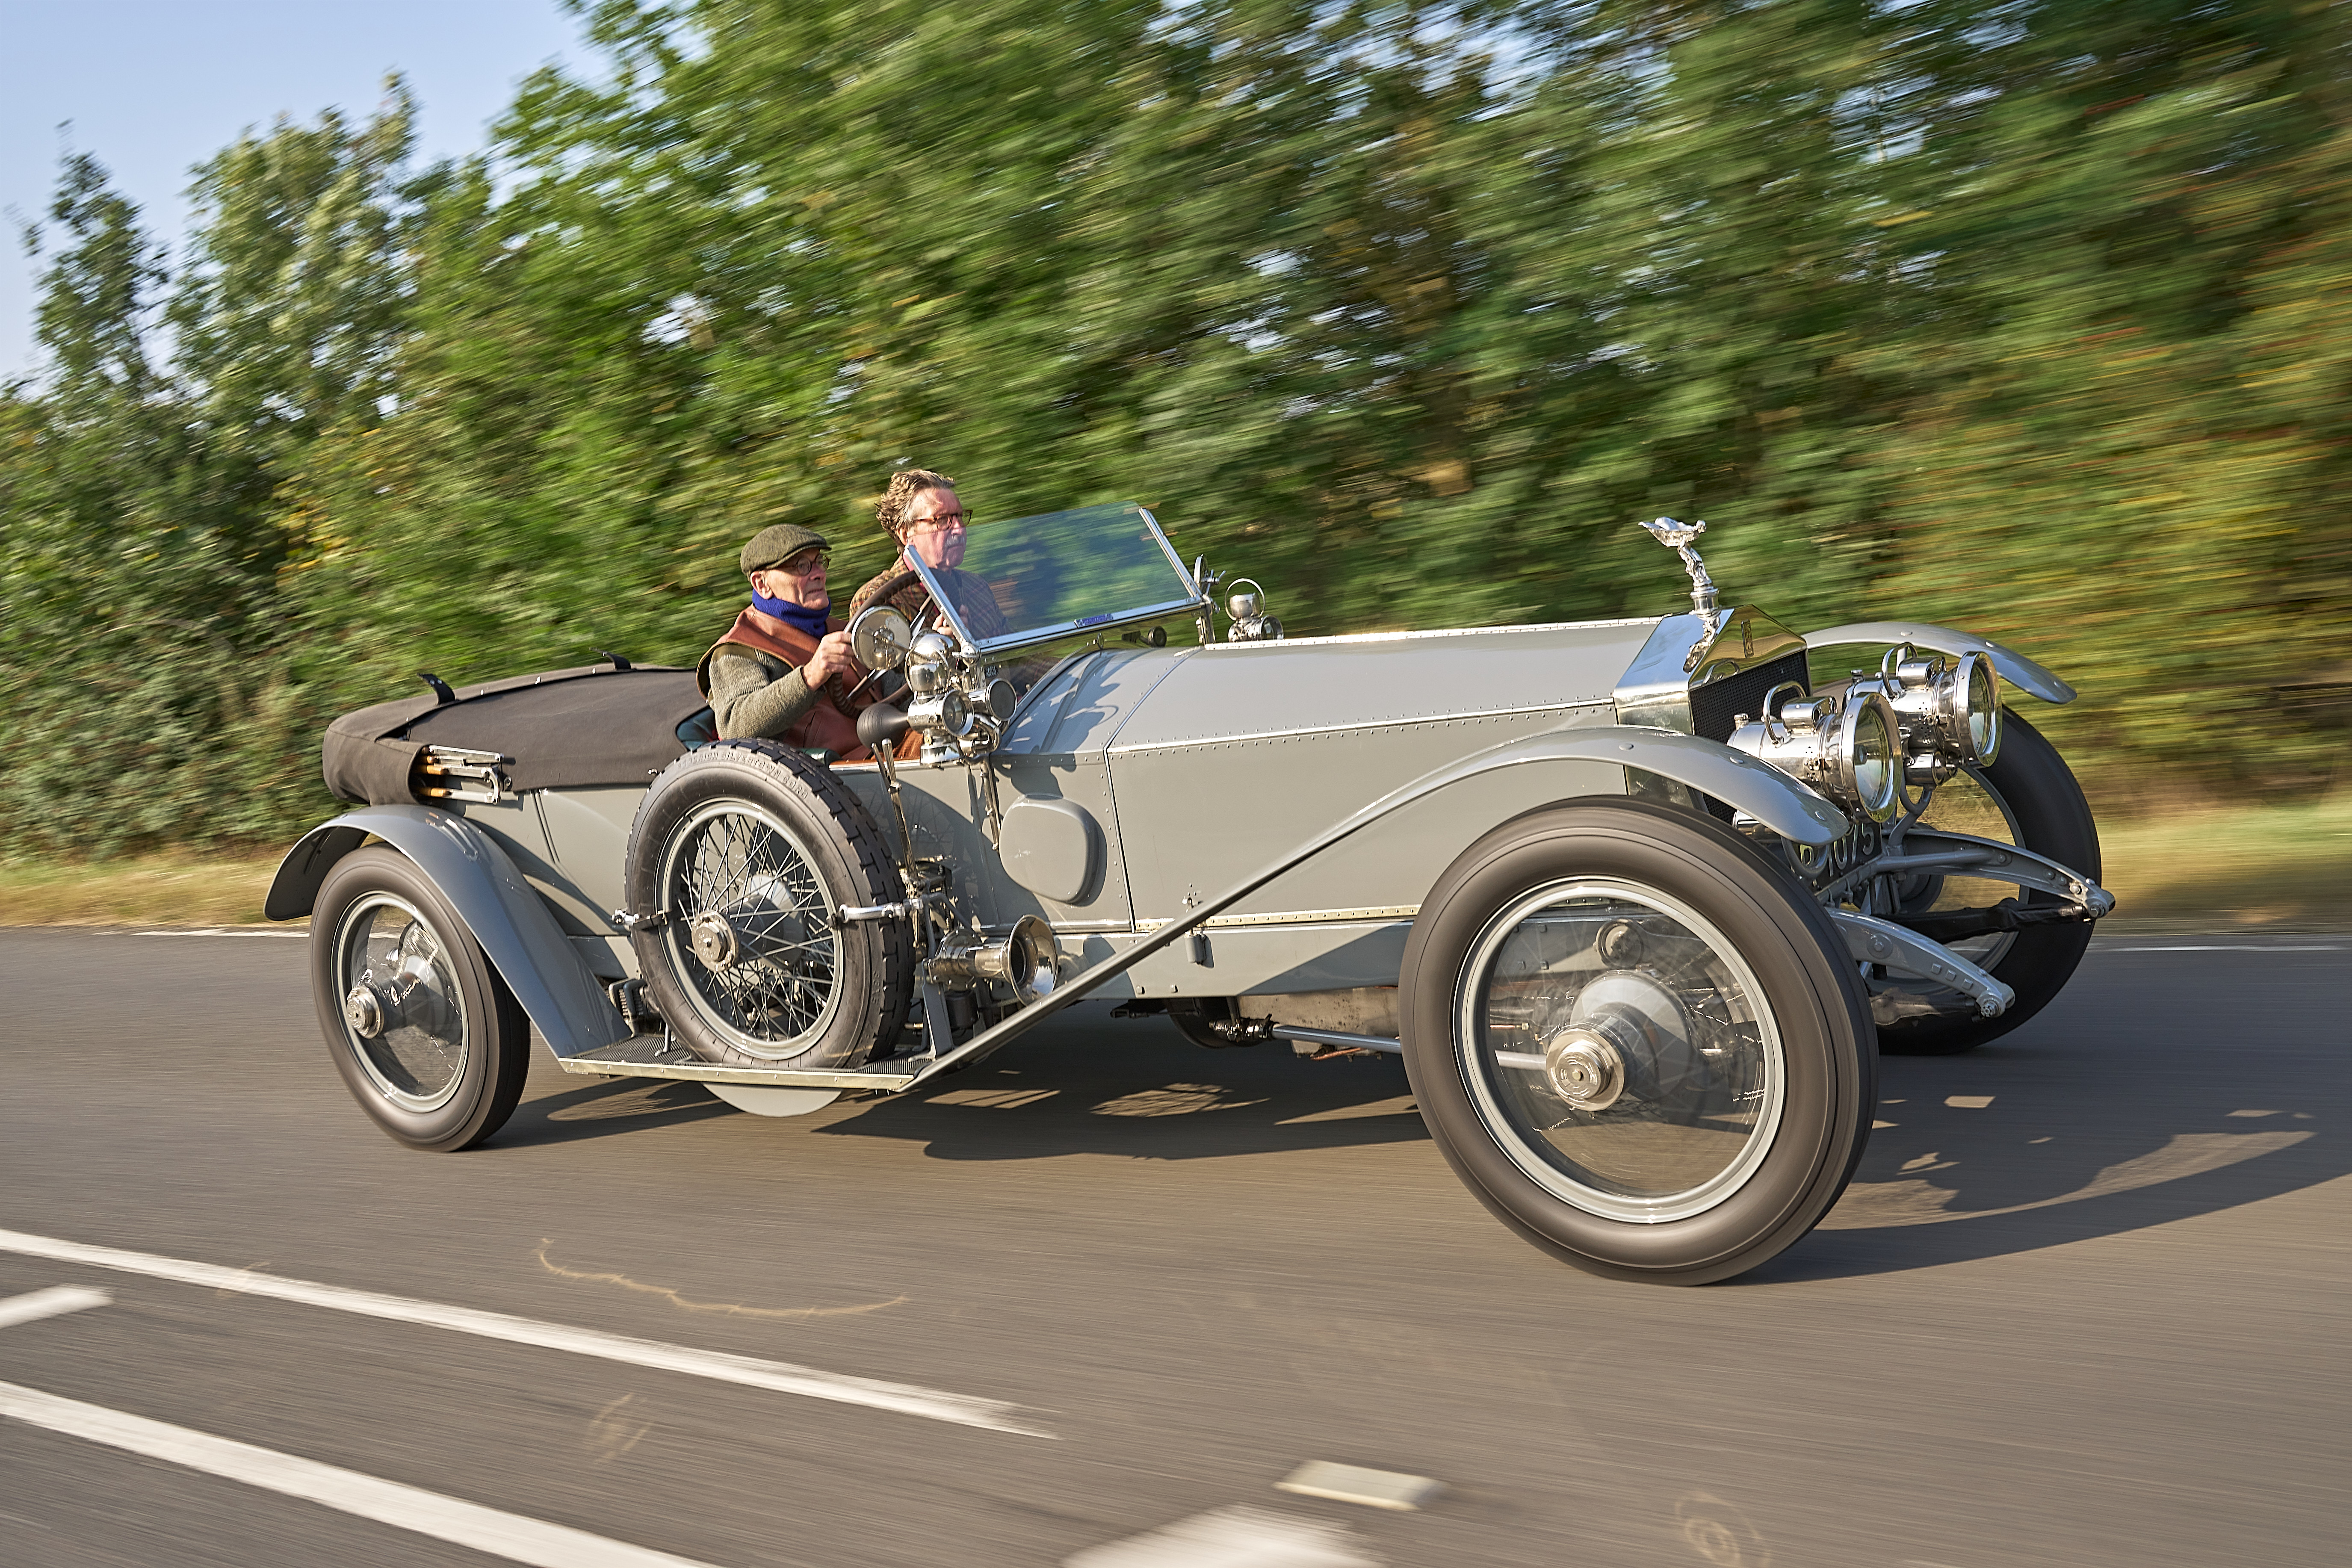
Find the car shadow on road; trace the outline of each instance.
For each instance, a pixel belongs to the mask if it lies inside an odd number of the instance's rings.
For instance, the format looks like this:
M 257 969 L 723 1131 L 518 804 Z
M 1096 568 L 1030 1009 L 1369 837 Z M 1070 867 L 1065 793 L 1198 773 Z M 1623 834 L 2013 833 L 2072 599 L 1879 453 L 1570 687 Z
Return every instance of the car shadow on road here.
M 2262 1000 L 2203 1018 L 2217 999 L 2188 996 L 2153 957 L 2099 964 L 2108 984 L 2084 985 L 2013 1034 L 1963 1057 L 1885 1058 L 1877 1124 L 1849 1190 L 1817 1231 L 1734 1288 L 1873 1275 L 1999 1257 L 2128 1233 L 2280 1197 L 2352 1173 L 2352 1074 L 2347 1074 L 2334 984 L 2265 993 L 2251 973 L 2246 994 Z M 1427 1137 L 1396 1058 L 1308 1062 L 1278 1045 L 1212 1052 L 1188 1044 L 1162 1021 L 1120 1021 L 1081 1008 L 969 1069 L 906 1097 L 839 1104 L 798 1123 L 808 1134 L 919 1142 L 926 1156 L 956 1161 L 1022 1161 L 1082 1152 L 1171 1161 L 1418 1142 Z M 739 1114 L 693 1083 L 626 1080 L 565 1089 L 526 1103 L 502 1141 L 551 1143 Z
M 1878 1124 L 1846 1195 L 1812 1236 L 1740 1282 L 1748 1286 L 1879 1274 L 2023 1252 L 2136 1231 L 2282 1196 L 2352 1173 L 2352 1142 L 2342 1135 L 2352 1097 L 2339 1046 L 2341 1022 L 2315 1005 L 2300 1016 L 2249 1010 L 2216 1022 L 2208 1037 L 2154 971 L 2123 1008 L 2061 1005 L 2012 1035 L 1962 1058 L 1883 1059 Z
M 1397 1058 L 1362 1056 L 1323 1061 L 1304 1060 L 1281 1042 L 1217 1052 L 1192 1046 L 1161 1020 L 1112 1021 L 1106 1005 L 1047 1025 L 989 1059 L 905 1096 L 842 1102 L 797 1122 L 813 1133 L 919 1142 L 932 1157 L 952 1160 L 1025 1160 L 1083 1152 L 1176 1160 L 1419 1141 L 1426 1136 Z M 498 1142 L 510 1145 L 546 1145 L 628 1133 L 650 1125 L 721 1120 L 745 1114 L 716 1100 L 698 1082 L 600 1078 L 537 1096 L 520 1104 Z
M 870 1101 L 858 1111 L 812 1130 L 822 1134 L 917 1141 L 931 1157 L 964 1161 L 1024 1160 L 1083 1152 L 1171 1161 L 1412 1142 L 1426 1138 L 1399 1058 L 1361 1056 L 1318 1061 L 1301 1058 L 1282 1042 L 1217 1051 L 1192 1046 L 1161 1020 L 1118 1020 L 1082 1015 L 1072 1022 L 1046 1026 L 977 1067 L 907 1098 Z
M 666 1124 L 718 1120 L 740 1113 L 714 1098 L 699 1084 L 682 1080 L 638 1079 L 593 1079 L 520 1103 L 498 1139 L 499 1145 L 549 1145 L 602 1137 L 641 1129 L 656 1120 Z

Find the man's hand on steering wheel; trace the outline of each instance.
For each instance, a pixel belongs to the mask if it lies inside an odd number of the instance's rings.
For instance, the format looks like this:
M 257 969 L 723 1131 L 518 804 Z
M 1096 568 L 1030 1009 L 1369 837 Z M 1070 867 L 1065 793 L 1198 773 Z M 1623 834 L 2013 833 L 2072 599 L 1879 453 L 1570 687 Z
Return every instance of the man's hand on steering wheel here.
M 803 679 L 812 689 L 821 687 L 836 674 L 855 678 L 863 671 L 851 650 L 846 631 L 831 631 L 819 640 L 816 650 L 803 668 Z

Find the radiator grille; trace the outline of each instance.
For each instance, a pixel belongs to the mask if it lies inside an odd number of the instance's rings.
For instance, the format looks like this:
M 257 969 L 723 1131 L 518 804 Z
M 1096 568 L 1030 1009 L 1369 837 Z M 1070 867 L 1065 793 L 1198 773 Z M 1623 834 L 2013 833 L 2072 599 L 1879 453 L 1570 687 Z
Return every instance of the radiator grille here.
M 1807 660 L 1804 651 L 1798 650 L 1692 691 L 1690 699 L 1694 734 L 1718 742 L 1727 741 L 1735 730 L 1735 718 L 1741 713 L 1759 718 L 1764 699 L 1774 687 L 1791 680 L 1809 692 Z

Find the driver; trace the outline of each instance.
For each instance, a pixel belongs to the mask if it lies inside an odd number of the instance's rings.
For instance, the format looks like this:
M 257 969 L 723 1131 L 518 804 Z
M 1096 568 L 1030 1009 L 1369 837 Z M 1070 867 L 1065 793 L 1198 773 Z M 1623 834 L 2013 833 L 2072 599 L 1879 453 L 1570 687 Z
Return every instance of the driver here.
M 781 522 L 761 530 L 744 547 L 738 560 L 751 584 L 751 603 L 697 666 L 698 683 L 711 705 L 719 735 L 723 739 L 771 738 L 841 761 L 866 761 L 872 753 L 856 737 L 855 714 L 877 699 L 869 693 L 852 693 L 864 672 L 851 652 L 845 632 L 834 629 L 828 616 L 827 541 L 810 528 Z
M 958 499 L 954 480 L 941 473 L 904 468 L 893 473 L 876 508 L 877 520 L 900 547 L 898 557 L 852 597 L 849 618 L 883 597 L 880 591 L 894 578 L 913 571 L 912 559 L 918 556 L 940 579 L 967 630 L 978 640 L 1003 635 L 1011 628 L 985 580 L 961 570 L 971 518 Z M 919 630 L 933 621 L 929 589 L 919 580 L 887 598 Z

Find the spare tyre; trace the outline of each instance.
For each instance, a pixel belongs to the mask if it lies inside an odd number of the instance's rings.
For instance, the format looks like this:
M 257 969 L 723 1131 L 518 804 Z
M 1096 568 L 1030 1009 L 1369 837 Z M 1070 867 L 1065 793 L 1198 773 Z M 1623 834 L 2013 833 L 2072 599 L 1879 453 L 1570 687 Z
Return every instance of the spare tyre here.
M 825 768 L 790 748 L 768 741 L 734 741 L 705 745 L 658 774 L 636 813 L 626 850 L 625 886 L 631 910 L 661 917 L 637 925 L 631 938 L 649 996 L 678 1041 L 706 1060 L 734 1066 L 809 1070 L 855 1068 L 899 1033 L 908 1011 L 915 958 L 907 921 L 895 919 L 835 925 L 833 912 L 844 906 L 894 903 L 904 897 L 899 876 L 872 816 Z

